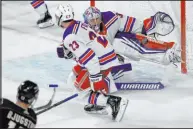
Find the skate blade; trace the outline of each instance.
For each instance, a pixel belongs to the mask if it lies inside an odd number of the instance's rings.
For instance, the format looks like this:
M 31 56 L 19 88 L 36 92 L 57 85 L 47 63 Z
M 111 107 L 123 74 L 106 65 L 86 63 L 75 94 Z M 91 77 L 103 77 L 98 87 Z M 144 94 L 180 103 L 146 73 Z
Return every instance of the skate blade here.
M 47 21 L 48 22 L 38 24 L 39 28 L 42 29 L 50 27 L 54 25 L 55 24 L 51 21 L 53 20 L 51 20 Z
M 121 100 L 120 108 L 116 118 L 115 121 L 120 122 L 122 119 L 124 115 L 128 105 L 129 100 L 125 99 L 126 100 Z
M 102 110 L 104 111 L 91 111 L 93 112 L 84 111 L 89 114 L 104 115 L 108 115 L 108 111 L 106 110 Z

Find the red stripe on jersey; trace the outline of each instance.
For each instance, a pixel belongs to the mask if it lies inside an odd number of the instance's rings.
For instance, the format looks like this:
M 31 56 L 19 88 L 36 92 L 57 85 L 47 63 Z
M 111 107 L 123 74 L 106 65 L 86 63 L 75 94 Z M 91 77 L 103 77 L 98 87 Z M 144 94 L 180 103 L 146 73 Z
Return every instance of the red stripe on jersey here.
M 127 23 L 125 32 L 129 32 L 130 31 L 131 25 L 134 19 L 133 17 L 129 17 L 129 19 Z
M 75 24 L 74 29 L 73 27 L 73 32 L 71 33 L 75 33 L 77 29 L 78 25 L 79 24 Z
M 113 53 L 99 60 L 100 63 L 102 63 L 112 59 L 117 56 L 115 55 L 117 54 Z
M 42 0 L 41 1 L 37 1 L 31 5 L 35 8 L 37 5 L 38 5 L 43 2 Z
M 152 18 L 147 18 L 149 19 L 145 19 L 143 23 L 144 23 L 145 30 L 148 31 L 146 30 L 150 29 L 152 21 Z
M 96 95 L 97 94 L 93 93 L 92 94 L 90 102 L 92 104 L 94 104 L 95 100 L 94 102 Z
M 110 19 L 108 23 L 106 23 L 105 27 L 108 28 L 116 19 L 117 21 L 118 16 L 116 14 L 111 20 Z
M 89 59 L 89 57 L 93 55 L 94 53 L 94 51 L 90 50 L 89 50 L 84 57 L 81 58 L 80 63 L 84 64 L 85 61 Z

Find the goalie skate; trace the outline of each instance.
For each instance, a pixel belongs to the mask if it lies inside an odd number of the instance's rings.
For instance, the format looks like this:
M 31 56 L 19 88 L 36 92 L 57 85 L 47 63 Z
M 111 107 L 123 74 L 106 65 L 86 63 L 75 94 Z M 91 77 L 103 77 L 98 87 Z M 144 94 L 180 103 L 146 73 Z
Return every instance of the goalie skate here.
M 124 98 L 113 96 L 110 95 L 107 103 L 109 104 L 112 110 L 112 119 L 118 122 L 120 122 L 122 119 L 124 115 L 128 104 L 128 100 Z
M 121 121 L 124 115 L 128 104 L 128 100 L 123 98 L 122 97 L 119 107 L 120 105 L 118 113 L 115 119 L 115 121 L 119 121 L 117 122 Z

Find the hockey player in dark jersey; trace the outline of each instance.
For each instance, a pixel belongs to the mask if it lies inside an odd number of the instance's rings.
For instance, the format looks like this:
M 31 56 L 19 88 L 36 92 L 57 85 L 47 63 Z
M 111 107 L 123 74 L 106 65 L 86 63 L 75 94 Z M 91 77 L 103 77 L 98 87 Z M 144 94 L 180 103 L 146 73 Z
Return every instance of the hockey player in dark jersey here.
M 39 91 L 38 85 L 32 81 L 26 80 L 18 87 L 17 97 L 17 101 L 18 102 L 14 103 L 7 99 L 3 98 L 1 98 L 0 113 L 0 128 L 35 128 L 37 121 L 36 115 L 32 107 L 35 103 L 38 97 Z

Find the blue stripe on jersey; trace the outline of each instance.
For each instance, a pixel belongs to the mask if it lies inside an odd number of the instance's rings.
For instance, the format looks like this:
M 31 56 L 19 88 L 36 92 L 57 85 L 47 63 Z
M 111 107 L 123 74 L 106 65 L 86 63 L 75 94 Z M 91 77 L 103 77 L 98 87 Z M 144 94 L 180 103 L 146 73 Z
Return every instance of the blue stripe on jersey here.
M 112 55 L 110 54 L 114 53 L 114 50 L 98 58 L 101 59 L 108 56 L 108 55 Z
M 31 3 L 31 4 L 35 9 L 42 5 L 44 2 L 43 0 L 33 0 Z
M 133 19 L 129 32 L 131 32 L 133 28 L 134 24 L 136 20 L 136 18 L 133 18 Z
M 30 3 L 33 4 L 38 1 L 40 0 L 34 0 Z
M 100 65 L 104 65 L 118 58 L 115 56 L 114 57 L 107 60 L 103 62 L 100 62 Z
M 127 18 L 126 22 L 124 26 L 124 29 L 122 30 L 126 31 L 126 27 L 129 19 L 129 16 L 127 16 Z
M 100 65 L 104 65 L 116 59 L 117 58 L 115 53 L 114 50 L 100 57 L 99 58 Z
M 116 20 L 117 22 L 118 18 L 117 16 L 116 18 L 112 20 L 110 24 L 107 26 L 106 27 L 107 29 L 112 25 L 115 23 Z M 113 18 L 114 18 L 114 17 L 113 16 Z M 106 24 L 105 23 L 105 25 L 106 25 Z
M 85 65 L 95 56 L 94 50 L 93 52 L 90 48 L 86 50 L 87 51 L 83 53 L 79 58 L 79 63 Z
M 108 92 L 109 94 L 110 86 L 110 80 L 107 76 L 104 80 L 106 83 L 108 87 Z
M 86 51 L 86 52 L 83 53 L 79 58 L 80 61 L 91 49 L 89 47 Z
M 101 12 L 102 18 L 103 23 L 105 24 L 116 15 L 112 12 L 110 11 L 106 11 L 108 12 Z
M 100 73 L 94 75 L 90 75 L 90 77 L 94 78 L 101 77 L 103 75 Z
M 94 102 L 95 106 L 97 104 L 97 100 L 100 94 L 100 93 L 97 92 L 95 96 Z

